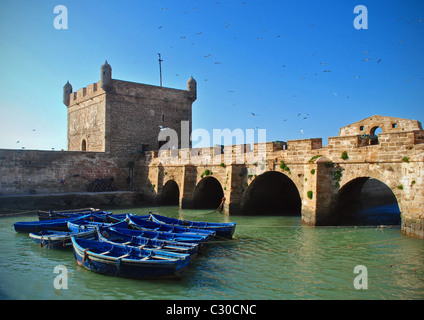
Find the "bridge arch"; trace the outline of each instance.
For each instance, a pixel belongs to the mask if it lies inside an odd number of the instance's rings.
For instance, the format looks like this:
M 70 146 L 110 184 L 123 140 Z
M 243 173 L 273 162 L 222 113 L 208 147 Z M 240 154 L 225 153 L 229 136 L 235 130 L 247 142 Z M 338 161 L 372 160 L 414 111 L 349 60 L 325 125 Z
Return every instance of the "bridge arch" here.
M 384 182 L 378 179 L 369 177 L 357 177 L 344 184 L 342 188 L 337 193 L 330 220 L 332 225 L 401 225 L 401 214 L 398 199 L 392 189 Z
M 251 182 L 244 195 L 243 207 L 242 210 L 243 214 L 252 215 L 301 215 L 301 198 L 298 190 L 294 182 L 286 175 L 280 172 L 274 171 L 268 171 L 258 176 Z
M 194 190 L 193 199 L 193 209 L 217 209 L 221 203 L 222 199 L 224 196 L 224 192 L 220 182 L 215 178 L 211 176 L 208 176 L 199 181 Z
M 173 180 L 168 180 L 163 187 L 160 196 L 160 203 L 163 205 L 179 205 L 179 203 L 180 193 L 178 184 Z

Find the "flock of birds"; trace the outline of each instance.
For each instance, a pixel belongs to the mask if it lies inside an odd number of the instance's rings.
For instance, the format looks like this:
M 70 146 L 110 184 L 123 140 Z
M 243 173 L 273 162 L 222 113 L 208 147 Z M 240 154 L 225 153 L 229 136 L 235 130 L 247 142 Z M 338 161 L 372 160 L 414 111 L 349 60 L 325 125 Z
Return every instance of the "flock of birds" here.
M 371 63 L 375 60 L 378 65 L 383 63 L 383 58 L 381 57 L 374 58 L 369 55 L 370 50 L 366 50 L 363 54 L 360 61 L 363 63 Z M 322 73 L 332 73 L 329 62 L 318 62 L 323 68 Z M 349 101 L 351 97 L 348 95 L 339 94 L 336 90 L 331 93 L 335 96 L 345 96 L 346 101 Z M 308 113 L 304 113 L 301 118 L 302 113 L 298 113 L 297 118 L 303 120 L 307 120 L 309 115 Z M 224 23 L 222 26 L 222 30 L 230 29 L 232 25 L 228 23 Z M 409 20 L 408 24 L 415 23 L 421 23 L 423 19 L 416 19 L 412 20 Z M 203 58 L 207 59 L 211 59 L 213 57 L 212 53 L 203 54 Z M 179 38 L 181 40 L 186 40 L 191 37 L 187 35 L 180 35 Z M 281 38 L 281 34 L 275 34 L 275 33 L 271 36 L 276 39 Z M 256 117 L 260 116 L 257 112 L 250 112 L 252 117 Z M 256 35 L 256 40 L 264 40 L 264 36 L 260 36 Z M 353 75 L 352 78 L 355 79 L 360 79 L 362 75 Z M 201 31 L 193 34 L 195 36 L 200 36 L 204 33 Z M 309 28 L 317 28 L 317 24 L 311 24 Z M 214 64 L 218 65 L 221 64 L 221 61 L 215 60 Z M 298 78 L 301 80 L 306 80 L 306 76 L 302 76 Z M 227 93 L 231 94 L 235 92 L 235 90 L 228 90 Z M 167 27 L 160 25 L 157 29 L 164 29 Z M 302 135 L 305 131 L 301 128 L 298 129 Z M 312 73 L 313 77 L 317 77 L 319 73 Z M 244 1 L 240 3 L 244 6 L 248 4 Z M 166 11 L 170 8 L 162 8 L 163 11 Z M 284 64 L 280 67 L 285 68 L 288 66 Z M 283 122 L 287 122 L 287 118 L 283 118 Z M 399 41 L 398 44 L 400 45 L 405 41 Z M 184 14 L 188 14 L 190 11 L 184 11 Z M 313 57 L 317 54 L 314 51 L 312 55 Z M 214 4 L 219 5 L 221 4 L 218 1 Z M 403 20 L 403 17 L 396 20 L 399 21 Z M 193 10 L 198 10 L 198 7 L 194 7 Z M 265 30 L 261 32 L 264 34 L 268 31 Z M 297 95 L 293 95 L 293 98 L 297 98 Z M 237 103 L 235 103 L 231 106 L 237 106 Z M 193 45 L 196 43 L 192 42 L 191 44 Z M 175 76 L 179 76 L 178 72 Z M 204 79 L 204 81 L 208 81 L 208 79 Z M 410 79 L 406 80 L 407 83 Z M 235 36 L 234 39 L 238 39 Z M 258 127 L 253 128 L 257 129 Z
M 360 61 L 363 63 L 371 63 L 375 60 L 377 65 L 384 63 L 383 58 L 382 57 L 374 58 L 369 55 L 370 50 L 365 50 Z M 187 40 L 193 37 L 198 37 L 204 34 L 201 30 L 191 35 L 180 35 L 177 40 Z M 329 62 L 323 61 L 318 63 L 322 66 L 322 73 L 332 73 Z M 292 119 L 307 120 L 309 115 L 309 113 L 300 113 L 294 114 Z M 264 34 L 271 34 L 267 30 L 263 30 L 261 35 L 258 34 L 254 37 L 259 41 L 264 40 Z M 222 30 L 227 30 L 232 28 L 231 23 L 222 23 Z M 346 101 L 350 99 L 350 96 L 341 94 L 338 92 L 334 91 L 331 93 L 335 96 L 345 96 Z M 204 53 L 203 58 L 208 60 L 213 59 L 213 53 Z M 408 24 L 415 23 L 420 23 L 424 21 L 424 19 L 414 19 L 408 21 Z M 165 25 L 159 25 L 157 30 L 165 30 L 169 28 Z M 282 35 L 274 33 L 271 37 L 275 39 L 280 39 Z M 216 60 L 212 60 L 214 65 L 220 65 L 222 61 Z M 250 112 L 252 117 L 257 117 L 261 115 L 255 112 Z M 231 95 L 237 91 L 231 89 L 226 92 Z M 353 75 L 353 79 L 360 79 L 362 75 Z M 161 10 L 165 12 L 171 9 L 167 7 L 162 7 Z M 309 28 L 318 28 L 317 24 L 311 24 Z M 300 80 L 305 80 L 308 78 L 304 75 L 299 77 Z M 243 1 L 241 2 L 242 7 L 247 5 L 247 1 Z M 288 64 L 283 64 L 280 68 L 287 68 Z M 312 76 L 317 78 L 318 73 L 314 72 Z M 398 41 L 398 45 L 402 45 L 405 41 Z M 300 133 L 303 134 L 305 130 L 299 128 Z M 193 12 L 199 9 L 198 7 L 194 7 L 192 13 Z M 189 14 L 191 11 L 184 11 L 183 14 Z M 403 20 L 403 17 L 396 20 L 399 22 Z M 316 52 L 312 52 L 312 57 L 315 57 Z M 220 1 L 216 1 L 215 4 L 220 5 Z M 289 119 L 285 118 L 281 121 L 285 122 Z M 234 107 L 239 104 L 235 103 L 231 105 Z M 160 126 L 161 131 L 165 129 L 164 127 Z M 408 82 L 412 79 L 408 78 L 405 82 Z M 209 81 L 205 77 L 204 82 Z M 293 98 L 297 98 L 297 95 L 293 95 Z M 193 45 L 196 43 L 192 42 L 190 43 Z M 175 76 L 179 76 L 178 72 Z M 17 141 L 18 145 L 21 141 Z M 22 150 L 26 148 L 22 146 Z M 234 40 L 237 39 L 234 35 Z M 253 128 L 258 130 L 258 127 Z M 169 47 L 173 49 L 173 46 Z

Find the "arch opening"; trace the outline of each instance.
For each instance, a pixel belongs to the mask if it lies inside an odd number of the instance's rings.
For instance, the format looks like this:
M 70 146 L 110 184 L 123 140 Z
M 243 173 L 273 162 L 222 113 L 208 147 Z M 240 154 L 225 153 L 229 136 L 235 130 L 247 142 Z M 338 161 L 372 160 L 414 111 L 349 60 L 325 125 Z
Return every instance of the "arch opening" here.
M 171 180 L 168 180 L 163 187 L 160 198 L 160 204 L 163 205 L 179 205 L 179 189 L 178 185 L 175 181 Z
M 243 209 L 243 214 L 250 215 L 282 215 L 286 216 L 301 215 L 301 198 L 296 186 L 290 178 L 280 172 L 270 171 L 262 174 L 253 180 L 251 184 L 246 191 L 244 198 Z
M 346 184 L 343 188 L 339 190 L 333 214 L 332 224 L 337 225 L 400 225 L 401 221 L 401 214 L 396 197 L 391 189 L 384 183 L 376 179 L 365 177 L 361 177 L 353 180 Z
M 82 140 L 81 149 L 83 151 L 87 151 L 87 143 L 85 139 Z
M 383 133 L 383 131 L 380 127 L 376 126 L 371 129 L 370 134 L 373 138 L 370 140 L 370 144 L 373 145 L 379 144 L 378 135 L 381 133 Z
M 220 183 L 216 178 L 208 176 L 202 179 L 197 185 L 194 192 L 193 203 L 193 208 L 198 209 L 217 209 L 221 203 L 223 196 L 224 198 L 224 193 Z

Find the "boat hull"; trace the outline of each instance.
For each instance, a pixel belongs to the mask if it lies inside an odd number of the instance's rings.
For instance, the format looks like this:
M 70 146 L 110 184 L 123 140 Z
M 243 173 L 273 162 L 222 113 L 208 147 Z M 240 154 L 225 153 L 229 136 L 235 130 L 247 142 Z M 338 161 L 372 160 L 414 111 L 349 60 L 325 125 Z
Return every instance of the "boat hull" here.
M 211 239 L 215 235 L 215 231 L 209 230 L 191 229 L 179 226 L 174 226 L 170 225 L 142 219 L 136 216 L 127 216 L 127 221 L 130 226 L 136 229 L 157 231 L 162 232 L 166 232 L 178 234 L 190 234 L 197 235 L 206 236 L 207 239 Z
M 93 240 L 97 238 L 97 234 L 96 230 L 92 230 L 84 232 L 78 233 L 62 231 L 56 231 L 46 230 L 36 233 L 30 233 L 29 236 L 34 242 L 38 244 L 42 247 L 45 247 L 51 249 L 67 249 L 72 248 L 72 242 L 71 240 L 72 236 L 85 239 L 91 239 Z
M 205 230 L 214 231 L 216 236 L 219 237 L 229 238 L 231 239 L 235 231 L 236 223 L 232 222 L 228 223 L 208 222 L 194 221 L 186 220 L 182 220 L 174 218 L 167 217 L 151 213 L 150 214 L 151 220 L 158 223 L 166 224 L 174 226 L 179 226 L 188 228 L 192 230 Z
M 87 244 L 88 239 L 83 242 L 80 239 L 72 238 L 75 258 L 77 264 L 91 271 L 102 274 L 114 276 L 138 279 L 153 279 L 176 278 L 180 278 L 187 267 L 189 266 L 190 260 L 189 256 L 183 259 L 165 260 L 147 260 L 131 258 L 120 258 L 119 255 L 127 253 L 132 249 L 136 256 L 141 250 L 123 246 L 121 247 L 108 243 L 101 243 L 102 245 L 93 244 L 98 241 L 93 241 Z M 94 251 L 112 250 L 113 246 L 115 256 L 105 255 Z
M 147 249 L 160 250 L 172 252 L 185 254 L 189 254 L 192 258 L 197 255 L 198 249 L 198 244 L 192 244 L 180 242 L 155 239 L 138 236 L 127 234 L 117 231 L 117 229 L 105 227 L 100 227 L 97 229 L 98 235 L 98 240 L 103 242 L 118 243 L 126 245 L 138 247 L 142 247 Z
M 17 222 L 13 225 L 16 232 L 25 233 L 34 233 L 46 230 L 59 231 L 68 231 L 68 222 L 73 222 L 81 219 L 82 220 L 86 218 L 86 216 L 82 216 L 80 217 L 76 217 L 60 219 L 40 221 L 34 221 L 26 222 L 28 221 L 21 222 Z

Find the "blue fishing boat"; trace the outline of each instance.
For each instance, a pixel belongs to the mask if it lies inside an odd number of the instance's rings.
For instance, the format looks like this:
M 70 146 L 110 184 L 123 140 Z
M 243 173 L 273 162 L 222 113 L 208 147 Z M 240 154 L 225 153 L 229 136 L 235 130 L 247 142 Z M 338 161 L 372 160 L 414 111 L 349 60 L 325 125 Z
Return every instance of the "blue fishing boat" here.
M 107 216 L 108 222 L 119 222 L 126 219 L 127 215 L 133 216 L 135 214 L 128 213 L 125 213 L 121 214 L 111 214 Z M 151 215 L 141 215 L 143 216 L 137 215 L 140 219 L 149 220 L 150 216 Z
M 94 229 L 88 231 L 79 233 L 75 232 L 59 231 L 46 230 L 35 233 L 29 233 L 29 237 L 38 244 L 42 247 L 45 247 L 53 249 L 63 249 L 72 248 L 72 243 L 71 239 L 73 236 L 75 237 L 95 240 L 97 237 L 97 231 Z
M 90 215 L 86 215 L 88 216 L 83 216 L 71 217 L 60 219 L 51 220 L 37 221 L 29 221 L 17 222 L 13 225 L 16 232 L 30 233 L 34 233 L 39 232 L 44 230 L 61 231 L 68 231 L 68 225 L 67 227 L 68 222 L 75 222 L 81 220 L 83 220 Z
M 143 279 L 181 278 L 184 271 L 190 264 L 190 255 L 180 254 L 163 251 L 150 250 L 110 243 L 72 237 L 74 253 L 77 264 L 97 273 L 122 277 Z
M 39 210 L 37 212 L 39 220 L 39 221 L 48 220 L 52 220 L 59 219 L 68 218 L 84 215 L 90 214 L 95 212 L 100 213 L 104 213 L 106 212 L 99 210 L 101 209 L 89 208 L 82 208 L 80 209 L 58 210 L 51 210 L 47 211 Z
M 148 238 L 140 236 L 136 236 L 122 233 L 113 228 L 107 227 L 97 227 L 98 236 L 98 240 L 104 242 L 119 243 L 124 245 L 135 246 L 141 248 L 157 250 L 162 250 L 179 253 L 189 254 L 193 258 L 197 254 L 198 250 L 198 245 L 180 242 L 163 240 Z
M 124 234 L 136 237 L 143 237 L 151 239 L 163 240 L 180 242 L 187 243 L 196 244 L 200 244 L 200 245 L 208 241 L 209 236 L 200 234 L 180 233 L 175 233 L 155 231 L 150 230 L 130 229 L 114 227 L 111 227 L 112 229 Z
M 234 233 L 236 227 L 236 223 L 232 222 L 228 223 L 208 222 L 193 221 L 187 220 L 181 220 L 174 218 L 167 217 L 156 214 L 150 213 L 151 220 L 155 222 L 169 225 L 186 227 L 191 229 L 198 230 L 198 229 L 216 231 L 216 236 L 221 237 L 229 238 L 231 239 Z
M 128 223 L 124 220 L 119 222 L 114 223 L 110 223 L 97 221 L 93 221 L 81 219 L 82 220 L 70 221 L 69 221 L 67 225 L 68 229 L 72 231 L 73 232 L 84 232 L 90 230 L 95 230 L 97 226 L 98 227 L 108 227 L 113 226 L 121 228 L 127 228 Z
M 191 229 L 184 227 L 167 225 L 162 223 L 158 223 L 153 221 L 146 220 L 137 216 L 131 215 L 127 215 L 127 221 L 129 226 L 135 229 L 147 230 L 167 232 L 175 233 L 192 234 L 200 234 L 208 236 L 208 239 L 211 239 L 215 235 L 215 231 L 209 230 L 195 229 Z

